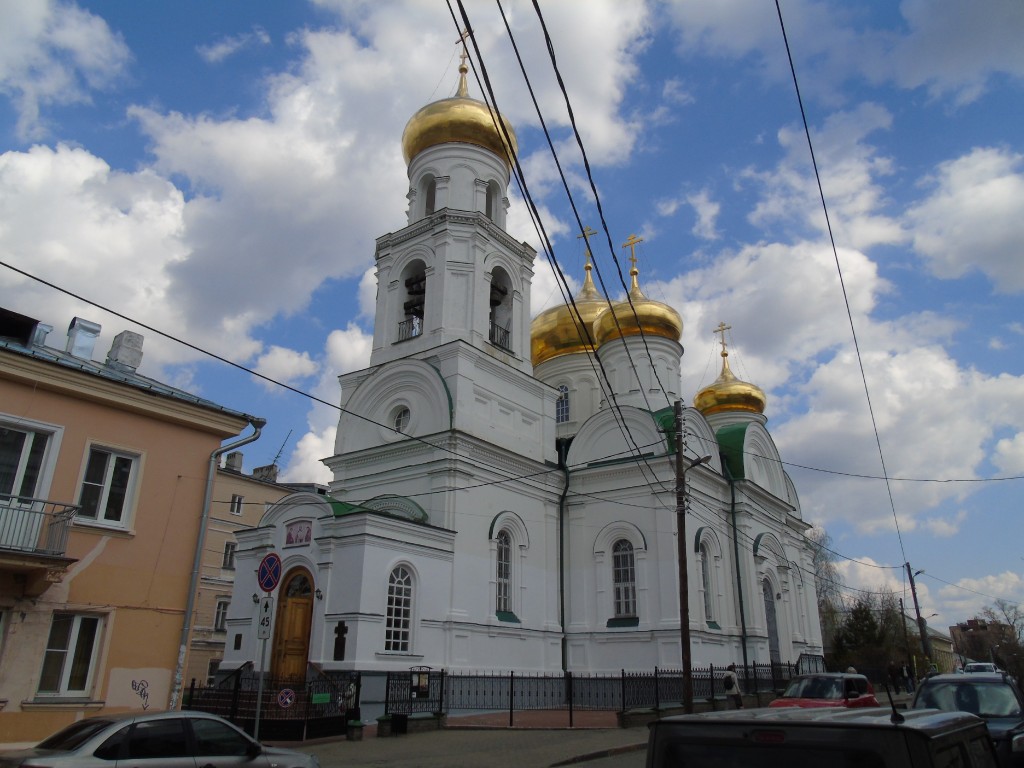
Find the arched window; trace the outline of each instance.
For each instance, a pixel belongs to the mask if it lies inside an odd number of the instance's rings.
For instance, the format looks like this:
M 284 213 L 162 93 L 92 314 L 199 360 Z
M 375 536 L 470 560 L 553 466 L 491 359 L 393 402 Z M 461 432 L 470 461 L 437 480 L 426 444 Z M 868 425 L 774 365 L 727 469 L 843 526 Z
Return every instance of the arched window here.
M 424 190 L 424 216 L 428 216 L 434 212 L 436 207 L 436 192 L 437 184 L 435 178 L 432 176 L 427 179 Z
M 511 538 L 507 530 L 503 530 L 497 535 L 496 560 L 496 610 L 500 612 L 507 612 L 512 611 L 510 596 L 511 570 Z
M 411 416 L 410 410 L 406 407 L 400 407 L 395 411 L 394 418 L 394 428 L 396 432 L 403 433 L 406 429 L 408 427 Z
M 398 566 L 390 573 L 386 617 L 385 651 L 400 652 L 409 652 L 411 645 L 411 631 L 413 590 L 412 573 L 404 566 Z
M 613 576 L 614 598 L 614 613 L 616 618 L 636 616 L 636 585 L 634 551 L 631 543 L 625 539 L 620 539 L 613 545 Z
M 500 188 L 497 182 L 492 180 L 487 185 L 486 203 L 485 214 L 490 220 L 495 221 L 499 203 Z
M 405 267 L 402 273 L 402 284 L 404 291 L 399 322 L 397 341 L 401 341 L 420 336 L 423 331 L 423 322 L 425 309 L 426 287 L 426 268 L 424 262 L 417 259 Z
M 712 574 L 712 555 L 709 547 L 706 542 L 702 542 L 699 548 L 701 564 L 701 588 L 703 593 L 704 617 L 706 622 L 713 622 L 716 620 L 715 611 L 715 595 Z
M 490 291 L 490 318 L 489 340 L 493 344 L 507 350 L 511 350 L 512 298 L 511 291 L 511 282 L 508 275 L 503 269 L 497 267 L 492 271 Z
M 556 423 L 564 423 L 569 421 L 570 415 L 569 389 L 565 384 L 558 386 L 559 396 L 556 402 Z

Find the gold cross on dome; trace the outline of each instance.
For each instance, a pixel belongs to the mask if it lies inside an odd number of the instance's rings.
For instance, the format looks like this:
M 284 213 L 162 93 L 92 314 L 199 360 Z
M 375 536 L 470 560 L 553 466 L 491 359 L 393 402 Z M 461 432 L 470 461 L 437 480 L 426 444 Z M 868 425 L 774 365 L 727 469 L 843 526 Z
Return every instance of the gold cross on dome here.
M 589 247 L 589 238 L 597 233 L 589 225 L 584 227 L 582 234 L 577 237 L 577 239 L 584 239 L 586 244 L 586 254 L 588 262 L 591 254 Z
M 725 335 L 725 331 L 731 330 L 731 326 L 724 323 L 725 322 L 721 322 L 716 329 L 714 329 L 713 333 L 721 334 L 721 342 L 722 350 L 721 354 L 723 357 L 727 356 Z
M 462 51 L 460 54 L 460 68 L 466 66 L 466 62 L 469 56 L 466 41 L 471 36 L 471 32 L 468 28 L 464 29 L 456 43 L 462 45 Z
M 632 265 L 632 271 L 636 270 L 637 259 L 635 253 L 635 248 L 638 243 L 643 242 L 643 239 L 632 233 L 622 247 L 629 247 L 631 251 L 630 261 Z

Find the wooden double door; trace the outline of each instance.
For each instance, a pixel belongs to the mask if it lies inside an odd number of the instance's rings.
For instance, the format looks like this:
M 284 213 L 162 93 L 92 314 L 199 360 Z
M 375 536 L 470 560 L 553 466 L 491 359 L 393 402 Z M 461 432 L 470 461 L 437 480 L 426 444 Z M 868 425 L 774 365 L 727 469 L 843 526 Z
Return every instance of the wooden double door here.
M 282 581 L 280 589 L 272 650 L 271 676 L 278 679 L 285 678 L 305 679 L 308 660 L 314 596 L 313 584 L 310 573 L 305 568 L 297 568 L 288 572 Z

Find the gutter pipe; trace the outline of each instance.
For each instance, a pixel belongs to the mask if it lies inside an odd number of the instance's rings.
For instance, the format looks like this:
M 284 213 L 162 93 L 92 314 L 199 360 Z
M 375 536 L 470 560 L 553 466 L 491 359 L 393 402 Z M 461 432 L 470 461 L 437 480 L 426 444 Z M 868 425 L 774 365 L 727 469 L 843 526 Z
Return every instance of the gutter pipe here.
M 185 660 L 197 597 L 202 558 L 210 512 L 214 479 L 218 466 L 220 456 L 227 452 L 243 446 L 258 439 L 267 419 L 249 416 L 249 423 L 255 431 L 250 435 L 213 451 L 210 455 L 207 478 L 199 530 L 190 579 L 187 602 L 179 644 L 178 655 L 168 707 L 171 711 L 178 709 L 182 689 Z

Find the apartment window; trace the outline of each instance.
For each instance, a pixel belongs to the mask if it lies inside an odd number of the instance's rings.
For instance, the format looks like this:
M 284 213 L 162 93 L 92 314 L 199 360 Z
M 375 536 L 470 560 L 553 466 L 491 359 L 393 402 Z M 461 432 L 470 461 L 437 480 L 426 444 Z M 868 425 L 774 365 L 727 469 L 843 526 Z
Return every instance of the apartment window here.
M 228 610 L 230 603 L 229 599 L 217 599 L 214 621 L 214 630 L 220 632 L 226 631 L 226 626 Z
M 36 495 L 49 437 L 48 433 L 15 429 L 5 426 L 0 426 L 0 495 L 6 495 L 32 498 Z
M 567 386 L 563 384 L 558 387 L 559 396 L 556 402 L 556 423 L 564 423 L 569 421 L 570 415 L 570 410 L 569 391 Z
M 234 515 L 241 515 L 243 510 L 244 497 L 237 494 L 232 494 L 230 505 L 230 513 Z
M 44 657 L 39 686 L 39 694 L 79 696 L 88 694 L 100 626 L 100 618 L 93 616 L 56 612 L 53 617 Z
M 237 548 L 237 543 L 233 541 L 225 542 L 222 563 L 222 568 L 234 570 L 235 566 L 235 556 Z
M 512 611 L 510 596 L 511 564 L 511 539 L 508 531 L 503 530 L 498 534 L 497 541 L 496 574 L 496 611 L 501 612 L 507 612 Z
M 222 659 L 210 659 L 208 662 L 207 686 L 213 686 L 216 681 L 216 677 Z
M 101 448 L 91 448 L 79 499 L 80 510 L 77 514 L 78 518 L 87 518 L 110 524 L 123 524 L 131 501 L 130 497 L 137 459 L 133 456 Z
M 389 580 L 386 618 L 385 651 L 398 652 L 409 652 L 411 645 L 411 625 L 413 592 L 412 573 L 404 566 L 398 566 L 391 572 Z
M 636 616 L 636 596 L 634 551 L 632 545 L 628 540 L 620 539 L 613 545 L 613 578 L 614 600 L 614 614 L 616 618 Z

